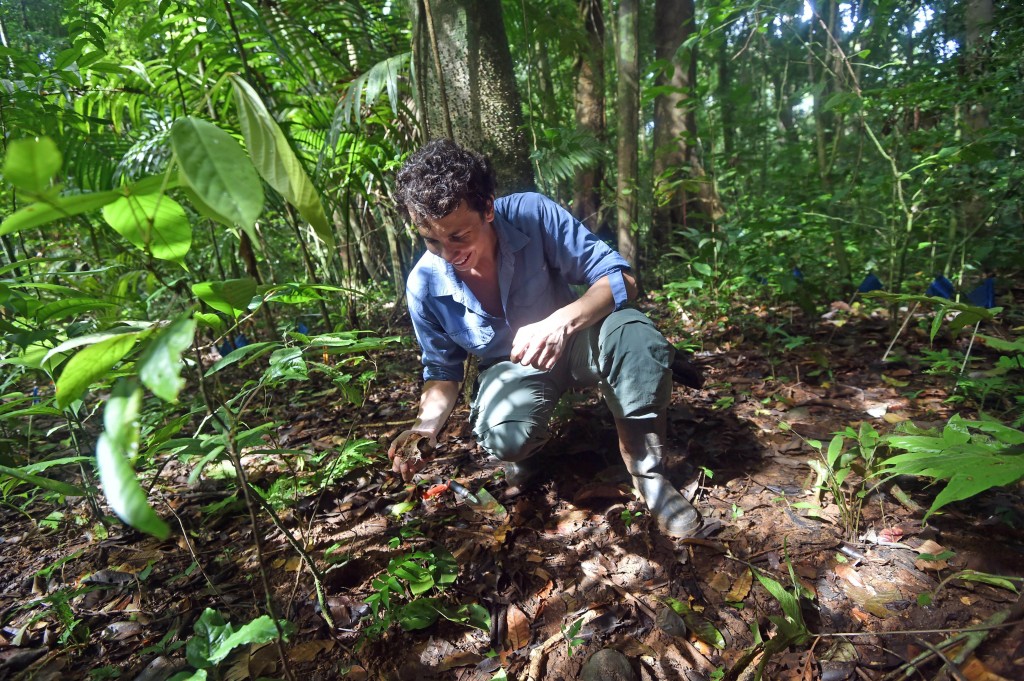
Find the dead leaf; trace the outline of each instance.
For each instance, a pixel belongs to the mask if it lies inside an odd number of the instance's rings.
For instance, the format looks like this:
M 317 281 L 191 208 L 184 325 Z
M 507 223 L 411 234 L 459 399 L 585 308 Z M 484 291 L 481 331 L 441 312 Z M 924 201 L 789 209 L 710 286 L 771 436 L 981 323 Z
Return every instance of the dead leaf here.
M 590 518 L 590 512 L 583 510 L 576 509 L 568 511 L 564 511 L 558 514 L 555 519 L 554 533 L 561 535 L 565 535 L 572 534 L 579 530 Z
M 886 528 L 878 533 L 878 538 L 882 541 L 893 543 L 899 542 L 903 536 L 903 530 L 897 526 L 892 528 Z
M 443 658 L 437 668 L 437 671 L 447 671 L 459 667 L 475 665 L 481 662 L 485 658 L 481 655 L 471 651 L 459 651 Z
M 337 642 L 332 639 L 316 640 L 297 644 L 289 648 L 288 652 L 288 656 L 291 661 L 302 663 L 312 661 L 320 652 L 333 650 Z
M 609 499 L 614 500 L 624 499 L 628 496 L 620 486 L 607 483 L 590 483 L 581 488 L 576 494 L 573 499 L 573 505 L 579 505 L 583 502 L 590 500 L 597 499 L 605 500 Z
M 730 576 L 726 572 L 718 571 L 712 577 L 709 581 L 709 585 L 715 590 L 719 592 L 726 592 L 730 587 L 732 580 Z
M 521 609 L 512 603 L 508 608 L 506 615 L 506 620 L 508 636 L 507 640 L 509 649 L 513 651 L 518 650 L 528 645 L 531 637 L 530 623 L 528 619 Z
M 850 584 L 863 589 L 867 587 L 863 580 L 854 568 L 850 564 L 839 563 L 834 567 L 835 574 Z
M 745 568 L 733 583 L 732 587 L 725 597 L 725 601 L 731 603 L 738 603 L 743 601 L 749 593 L 752 583 L 752 573 L 749 568 Z
M 965 679 L 969 681 L 1009 681 L 1003 677 L 990 671 L 984 663 L 976 657 L 972 655 L 967 661 L 961 671 Z
M 883 415 L 883 420 L 890 424 L 895 424 L 905 422 L 909 420 L 909 417 L 902 415 L 889 412 Z
M 942 570 L 948 568 L 948 562 L 945 560 L 928 560 L 920 558 L 915 561 L 915 567 L 922 571 L 929 570 Z M 946 551 L 944 547 L 932 540 L 925 540 L 922 544 L 914 549 L 920 554 L 926 554 L 934 556 L 940 555 Z

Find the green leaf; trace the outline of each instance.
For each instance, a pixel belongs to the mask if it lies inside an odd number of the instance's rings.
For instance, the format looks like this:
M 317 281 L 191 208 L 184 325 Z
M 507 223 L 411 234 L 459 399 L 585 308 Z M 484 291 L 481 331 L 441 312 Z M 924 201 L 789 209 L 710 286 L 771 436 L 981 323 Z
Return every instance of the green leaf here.
M 682 617 L 688 629 L 700 640 L 716 648 L 721 649 L 725 649 L 725 641 L 724 637 L 718 629 L 707 619 L 693 611 L 689 609 Z
M 808 634 L 803 618 L 798 599 L 778 582 L 764 574 L 760 570 L 754 569 L 753 574 L 763 586 L 780 605 L 785 615 L 785 631 L 779 632 L 786 636 L 798 637 L 802 634 Z
M 284 198 L 297 209 L 302 217 L 311 225 L 318 236 L 329 246 L 334 246 L 334 235 L 325 213 L 321 200 L 305 169 L 289 144 L 284 134 L 258 95 L 244 79 L 237 75 L 232 77 L 233 90 L 242 130 L 250 155 L 259 175 Z
M 223 319 L 217 314 L 210 313 L 194 312 L 194 318 L 197 324 L 205 328 L 211 329 L 218 335 L 222 334 L 225 329 L 225 324 Z
M 942 507 L 952 502 L 969 498 L 994 487 L 1012 484 L 1024 477 L 1024 457 L 1005 450 L 1005 446 L 1002 442 L 976 441 L 964 432 L 970 423 L 953 417 L 943 430 L 942 437 L 893 435 L 884 439 L 888 446 L 907 451 L 887 459 L 880 465 L 883 475 L 913 475 L 948 481 L 926 514 L 925 519 Z
M 56 492 L 66 496 L 86 496 L 86 491 L 78 486 L 25 472 L 21 469 L 0 465 L 0 474 L 6 475 L 34 485 L 40 488 Z
M 237 363 L 248 358 L 254 359 L 263 354 L 280 345 L 280 342 L 276 342 L 266 341 L 268 342 L 249 343 L 251 344 L 233 350 L 225 357 L 215 363 L 204 375 L 208 377 L 230 365 Z
M 264 197 L 262 186 L 253 165 L 236 139 L 212 123 L 193 117 L 184 117 L 176 120 L 171 129 L 171 143 L 188 187 L 195 192 L 209 209 L 222 217 L 222 221 L 246 229 L 253 241 L 257 241 L 254 225 L 263 209 Z
M 130 461 L 138 452 L 139 436 L 138 418 L 142 400 L 142 390 L 133 382 L 122 378 L 116 385 L 104 411 L 104 421 L 105 431 L 101 434 L 96 446 L 97 466 L 101 483 L 108 502 L 118 517 L 128 525 L 162 540 L 169 536 L 170 528 L 149 505 L 144 491 L 140 485 Z
M 263 615 L 233 631 L 230 624 L 225 625 L 224 631 L 220 632 L 216 643 L 210 650 L 209 660 L 214 664 L 221 662 L 237 647 L 245 645 L 266 643 L 278 639 L 278 629 L 273 620 L 268 615 Z M 290 628 L 285 621 L 281 623 L 287 637 Z
M 61 154 L 53 140 L 47 137 L 14 140 L 9 144 L 3 168 L 4 177 L 17 188 L 30 194 L 43 195 L 50 186 L 52 179 L 60 170 L 62 162 Z
M 91 384 L 107 374 L 134 346 L 138 338 L 138 333 L 125 333 L 100 341 L 81 350 L 68 361 L 56 382 L 56 397 L 58 406 L 63 408 L 80 397 Z
M 253 299 L 257 293 L 257 285 L 255 280 L 251 278 L 241 278 L 222 281 L 200 282 L 192 285 L 192 291 L 196 296 L 216 310 L 232 316 L 236 318 L 248 311 Z
M 122 193 L 117 190 L 91 193 L 61 196 L 48 203 L 39 202 L 31 204 L 15 212 L 0 223 L 0 236 L 44 225 L 59 219 L 94 211 L 122 197 Z
M 302 357 L 302 349 L 294 346 L 289 348 L 281 348 L 273 352 L 270 358 L 270 365 L 265 374 L 265 379 L 269 382 L 292 380 L 304 381 L 308 378 L 308 368 Z
M 181 318 L 173 322 L 158 333 L 150 342 L 139 362 L 139 375 L 141 380 L 155 395 L 168 402 L 176 402 L 178 393 L 184 385 L 184 381 L 181 377 L 181 355 L 193 342 L 196 324 L 192 318 Z
M 1009 578 L 971 570 L 964 570 L 955 576 L 966 581 L 979 582 L 1006 589 L 1018 594 L 1018 589 L 1012 580 L 1020 581 L 1022 579 L 1018 577 Z
M 61 319 L 96 310 L 120 307 L 119 304 L 110 301 L 85 297 L 76 297 L 78 298 L 67 299 L 50 302 L 38 308 L 33 315 L 34 319 L 40 323 L 55 319 Z
M 191 247 L 192 229 L 182 206 L 169 197 L 161 194 L 124 196 L 103 208 L 103 217 L 111 227 L 138 248 L 158 259 L 172 261 L 183 265 L 183 258 Z
M 843 435 L 835 435 L 829 445 L 827 452 L 827 460 L 829 467 L 835 469 L 835 464 L 842 452 L 844 440 Z
M 432 625 L 439 618 L 438 598 L 426 598 L 414 600 L 403 607 L 400 612 L 398 620 L 401 627 L 406 631 L 423 629 Z

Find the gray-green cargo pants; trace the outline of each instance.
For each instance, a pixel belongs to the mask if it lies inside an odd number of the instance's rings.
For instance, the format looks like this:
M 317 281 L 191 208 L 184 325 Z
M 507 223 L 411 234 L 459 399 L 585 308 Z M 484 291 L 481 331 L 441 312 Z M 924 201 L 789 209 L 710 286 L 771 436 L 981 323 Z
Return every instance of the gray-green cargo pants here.
M 485 451 L 502 461 L 519 462 L 528 458 L 548 440 L 548 420 L 562 394 L 573 387 L 598 387 L 615 419 L 636 419 L 653 418 L 666 408 L 671 396 L 671 365 L 675 350 L 647 317 L 637 310 L 623 309 L 612 313 L 601 322 L 576 334 L 555 366 L 547 372 L 508 361 L 500 362 L 481 372 L 471 414 L 474 434 Z

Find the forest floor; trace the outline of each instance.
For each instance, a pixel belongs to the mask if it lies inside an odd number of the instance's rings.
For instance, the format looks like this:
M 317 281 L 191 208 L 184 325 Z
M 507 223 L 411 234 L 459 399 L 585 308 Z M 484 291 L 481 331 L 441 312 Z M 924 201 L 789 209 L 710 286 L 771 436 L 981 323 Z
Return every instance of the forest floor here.
M 669 415 L 671 479 L 693 496 L 708 520 L 702 538 L 680 542 L 660 536 L 634 495 L 617 453 L 612 419 L 593 393 L 566 398 L 543 454 L 548 470 L 535 489 L 509 498 L 499 471 L 470 438 L 465 406 L 454 412 L 422 486 L 412 490 L 392 477 L 382 449 L 412 419 L 420 370 L 412 343 L 371 356 L 378 376 L 361 405 L 348 404 L 328 381 L 266 398 L 277 427 L 242 458 L 252 484 L 265 490 L 329 464 L 354 437 L 374 441 L 361 450 L 375 462 L 352 470 L 320 491 L 293 485 L 294 501 L 276 504 L 281 522 L 320 567 L 334 628 L 324 623 L 307 566 L 264 512 L 259 512 L 260 556 L 247 513 L 228 482 L 209 473 L 190 483 L 194 460 L 167 459 L 150 498 L 175 529 L 171 539 L 162 542 L 119 526 L 98 534 L 84 500 L 70 500 L 55 517 L 45 504 L 0 507 L 0 679 L 132 679 L 154 681 L 209 663 L 208 678 L 395 679 L 576 679 L 593 652 L 612 647 L 628 658 L 632 678 L 606 670 L 588 678 L 683 679 L 749 678 L 762 661 L 766 680 L 1024 679 L 1024 623 L 1019 595 L 999 581 L 943 580 L 967 569 L 1000 577 L 1024 577 L 1024 505 L 1018 488 L 1000 488 L 949 506 L 922 521 L 937 491 L 915 478 L 864 484 L 855 465 L 845 484 L 853 508 L 865 489 L 857 520 L 814 487 L 815 439 L 827 448 L 834 433 L 865 423 L 883 433 L 908 420 L 922 427 L 942 426 L 953 413 L 974 417 L 976 404 L 950 402 L 952 380 L 925 372 L 918 351 L 929 346 L 925 314 L 900 335 L 893 361 L 880 362 L 893 333 L 886 310 L 835 303 L 826 317 L 804 318 L 798 311 L 747 304 L 742 314 L 696 321 L 665 300 L 644 305 L 672 342 L 693 346 L 707 379 L 701 390 L 675 386 Z M 247 642 L 211 664 L 183 641 L 200 638 L 200 615 L 212 607 L 237 629 L 267 609 L 259 565 L 264 564 L 278 615 L 293 625 L 287 644 Z M 483 503 L 475 503 L 438 484 L 455 479 Z M 956 340 L 937 338 L 935 347 L 966 349 L 969 329 Z M 771 654 L 747 657 L 758 630 Z M 992 355 L 976 343 L 973 350 L 985 363 Z M 229 634 L 227 629 L 214 635 L 205 652 Z M 307 451 L 301 462 L 281 450 Z M 787 599 L 772 583 L 802 597 Z

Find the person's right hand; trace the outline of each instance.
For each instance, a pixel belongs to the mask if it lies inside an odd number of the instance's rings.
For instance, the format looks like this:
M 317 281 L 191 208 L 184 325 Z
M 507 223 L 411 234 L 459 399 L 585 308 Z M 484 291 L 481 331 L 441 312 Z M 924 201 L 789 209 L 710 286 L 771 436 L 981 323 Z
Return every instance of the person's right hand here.
M 388 456 L 392 463 L 392 470 L 406 482 L 410 481 L 414 475 L 426 466 L 427 461 L 424 455 L 429 454 L 437 445 L 437 441 L 433 433 L 425 431 L 407 430 L 399 434 L 392 442 L 388 451 Z

